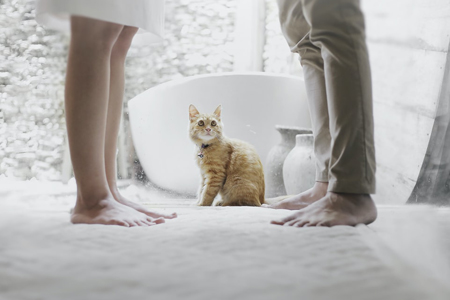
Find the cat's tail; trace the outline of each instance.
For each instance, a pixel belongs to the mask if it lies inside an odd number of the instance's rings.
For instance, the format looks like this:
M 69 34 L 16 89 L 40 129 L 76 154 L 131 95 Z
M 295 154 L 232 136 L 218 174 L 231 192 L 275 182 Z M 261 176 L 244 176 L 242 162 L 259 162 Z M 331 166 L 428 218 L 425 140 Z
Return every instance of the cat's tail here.
M 293 195 L 283 195 L 285 196 L 280 196 L 273 198 L 268 198 L 264 199 L 264 203 L 262 204 L 270 205 L 275 204 L 284 200 L 285 199 L 295 196 Z

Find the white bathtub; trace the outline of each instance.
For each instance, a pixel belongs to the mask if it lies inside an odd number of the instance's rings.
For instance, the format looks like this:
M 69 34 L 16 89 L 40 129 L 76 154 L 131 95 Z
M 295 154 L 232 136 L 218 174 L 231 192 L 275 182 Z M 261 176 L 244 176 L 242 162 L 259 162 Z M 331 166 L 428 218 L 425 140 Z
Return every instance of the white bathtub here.
M 194 104 L 200 112 L 212 112 L 221 103 L 225 136 L 244 140 L 254 145 L 264 165 L 269 149 L 281 140 L 274 126 L 278 124 L 305 127 L 310 127 L 310 120 L 303 80 L 296 77 L 275 74 L 259 73 L 221 73 L 212 75 L 203 75 L 184 78 L 165 83 L 149 89 L 135 97 L 128 102 L 132 135 L 136 151 L 144 171 L 151 182 L 164 189 L 188 195 L 195 195 L 199 184 L 199 171 L 194 161 L 197 151 L 188 137 L 188 109 L 190 104 Z

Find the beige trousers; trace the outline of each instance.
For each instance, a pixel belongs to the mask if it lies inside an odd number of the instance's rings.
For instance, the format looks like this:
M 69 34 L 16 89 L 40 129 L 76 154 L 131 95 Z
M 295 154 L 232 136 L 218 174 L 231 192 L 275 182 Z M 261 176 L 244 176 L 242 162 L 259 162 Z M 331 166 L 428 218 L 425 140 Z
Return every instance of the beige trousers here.
M 364 19 L 358 0 L 278 0 L 281 28 L 293 53 L 299 53 L 303 69 L 314 136 L 314 151 L 316 158 L 316 181 L 329 182 L 328 190 L 333 192 L 375 194 L 375 172 L 376 168 L 374 142 L 374 132 L 370 68 L 366 43 Z

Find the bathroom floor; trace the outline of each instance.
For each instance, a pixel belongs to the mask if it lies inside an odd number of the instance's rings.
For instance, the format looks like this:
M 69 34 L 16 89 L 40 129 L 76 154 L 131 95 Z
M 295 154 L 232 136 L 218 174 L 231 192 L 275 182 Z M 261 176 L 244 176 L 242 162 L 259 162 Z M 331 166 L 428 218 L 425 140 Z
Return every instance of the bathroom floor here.
M 73 225 L 69 223 L 69 209 L 73 205 L 75 186 L 57 183 L 0 181 L 0 299 L 14 300 L 19 299 L 84 299 L 196 299 L 410 299 L 447 299 L 450 292 L 450 209 L 424 206 L 379 206 L 379 219 L 370 226 L 322 228 L 294 228 L 271 225 L 268 221 L 286 216 L 290 211 L 243 207 L 216 207 L 208 208 L 191 206 L 195 200 L 177 198 L 155 190 L 149 191 L 123 182 L 123 194 L 157 210 L 178 213 L 179 217 L 162 225 L 145 228 L 126 228 L 96 225 Z

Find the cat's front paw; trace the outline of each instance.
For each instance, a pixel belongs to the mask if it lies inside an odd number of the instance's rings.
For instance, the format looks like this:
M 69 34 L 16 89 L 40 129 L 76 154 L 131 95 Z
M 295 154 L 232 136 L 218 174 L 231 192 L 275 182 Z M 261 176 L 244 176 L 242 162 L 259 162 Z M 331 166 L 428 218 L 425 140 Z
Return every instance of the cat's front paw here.
M 214 206 L 214 204 L 210 202 L 206 201 L 198 201 L 197 204 L 197 206 Z
M 199 206 L 210 206 L 209 204 L 204 201 L 202 200 L 204 199 L 198 199 L 196 205 Z

